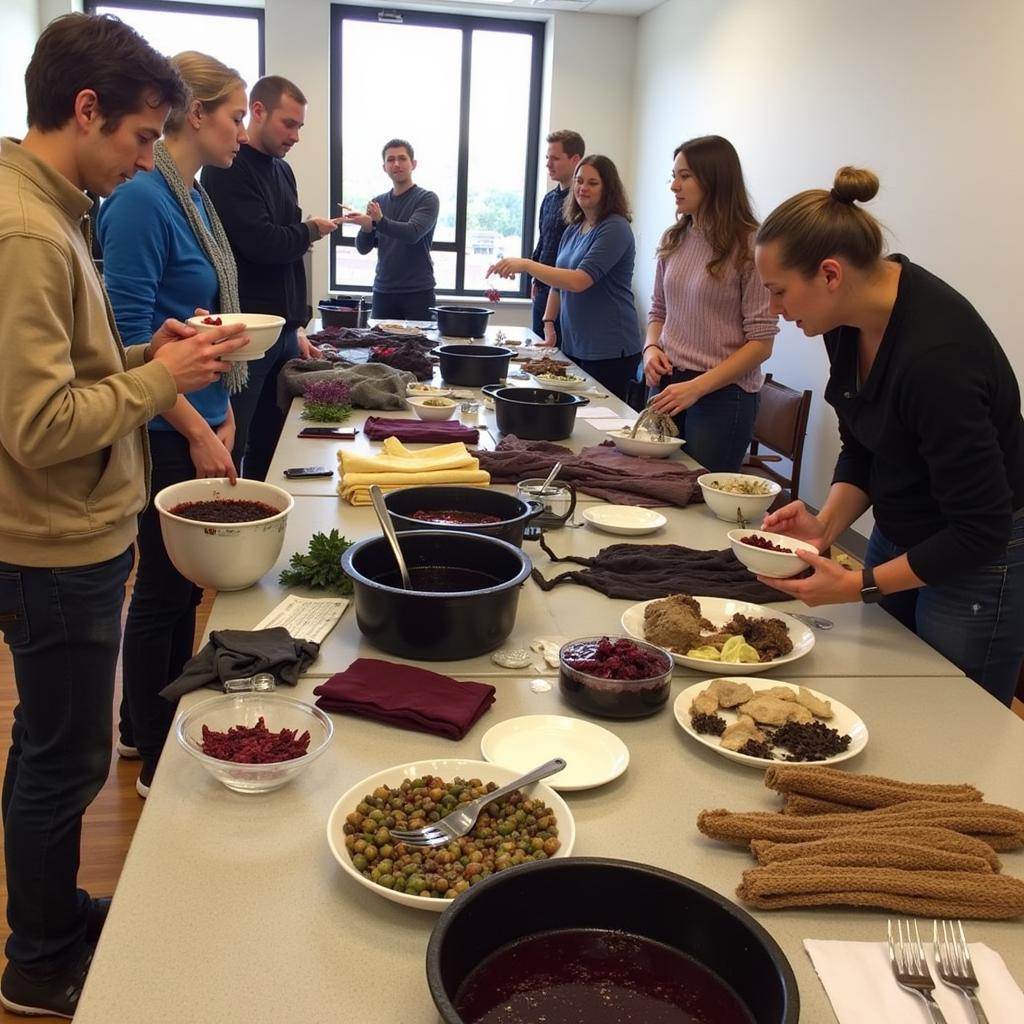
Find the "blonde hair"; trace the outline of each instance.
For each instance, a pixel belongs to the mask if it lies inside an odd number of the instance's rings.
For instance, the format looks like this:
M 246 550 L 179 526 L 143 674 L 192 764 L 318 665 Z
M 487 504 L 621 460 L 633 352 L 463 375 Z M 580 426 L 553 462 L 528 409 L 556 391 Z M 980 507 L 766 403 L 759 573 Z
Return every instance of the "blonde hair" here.
M 179 73 L 189 91 L 189 96 L 184 106 L 171 111 L 165 125 L 165 134 L 175 134 L 183 128 L 188 110 L 193 101 L 199 101 L 206 113 L 212 112 L 225 102 L 234 91 L 240 87 L 244 90 L 247 85 L 236 69 L 229 67 L 212 56 L 196 51 L 184 51 L 171 58 L 171 63 Z
M 840 256 L 858 269 L 868 270 L 881 258 L 883 246 L 882 226 L 873 216 L 854 204 L 867 202 L 877 194 L 880 180 L 872 171 L 848 166 L 838 169 L 831 190 L 818 189 L 801 192 L 782 203 L 767 217 L 757 233 L 755 245 L 779 242 L 779 258 L 783 268 L 796 270 L 807 277 L 813 276 L 824 259 Z

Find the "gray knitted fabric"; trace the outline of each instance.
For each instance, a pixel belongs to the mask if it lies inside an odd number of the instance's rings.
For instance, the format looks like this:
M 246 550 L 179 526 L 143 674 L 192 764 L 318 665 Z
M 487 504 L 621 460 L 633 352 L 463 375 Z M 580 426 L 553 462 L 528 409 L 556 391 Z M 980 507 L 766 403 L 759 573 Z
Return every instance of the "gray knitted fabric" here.
M 203 221 L 178 168 L 162 140 L 158 140 L 154 147 L 155 166 L 164 177 L 187 218 L 191 228 L 217 275 L 219 289 L 220 309 L 212 312 L 240 313 L 237 266 L 225 231 L 211 199 L 198 181 L 191 183 L 199 193 L 210 221 L 212 232 Z M 248 381 L 248 366 L 246 361 L 232 362 L 232 368 L 223 378 L 230 393 L 237 393 L 244 389 Z
M 377 363 L 356 365 L 345 360 L 293 359 L 284 364 L 278 376 L 277 389 L 277 403 L 285 413 L 290 409 L 292 398 L 303 395 L 306 384 L 323 380 L 340 380 L 350 387 L 353 407 L 380 410 L 404 410 L 409 408 L 405 398 L 407 384 L 416 381 L 414 374 Z

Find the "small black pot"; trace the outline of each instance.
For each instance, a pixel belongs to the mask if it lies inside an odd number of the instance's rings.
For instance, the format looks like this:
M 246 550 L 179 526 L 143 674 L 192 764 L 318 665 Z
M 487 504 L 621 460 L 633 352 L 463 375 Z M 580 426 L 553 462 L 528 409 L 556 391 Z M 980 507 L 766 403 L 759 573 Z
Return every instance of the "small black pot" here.
M 646 865 L 621 860 L 570 857 L 531 862 L 495 874 L 458 896 L 442 913 L 428 943 L 426 967 L 429 990 L 444 1024 L 465 1024 L 454 1007 L 455 995 L 468 974 L 489 955 L 515 940 L 546 931 L 593 928 L 619 930 L 659 942 L 696 960 L 723 980 L 744 1003 L 757 1024 L 799 1024 L 799 993 L 791 966 L 777 943 L 750 915 L 713 890 L 674 873 Z
M 403 658 L 440 661 L 470 658 L 499 647 L 514 629 L 520 587 L 532 569 L 530 559 L 519 549 L 503 540 L 473 533 L 431 530 L 403 532 L 398 539 L 409 570 L 421 567 L 445 567 L 485 573 L 499 581 L 492 586 L 453 593 L 410 591 L 401 588 L 394 556 L 385 538 L 378 536 L 356 542 L 341 557 L 342 568 L 353 580 L 357 623 L 364 636 L 380 650 Z
M 396 531 L 424 531 L 469 532 L 498 538 L 518 547 L 522 546 L 524 529 L 529 521 L 543 512 L 545 507 L 541 501 L 525 500 L 487 487 L 435 486 L 409 487 L 385 494 L 384 501 L 391 515 Z M 418 511 L 436 511 L 451 510 L 498 516 L 501 522 L 476 525 L 451 525 L 425 522 L 411 516 Z
M 361 297 L 343 296 L 321 300 L 318 307 L 321 320 L 324 326 L 359 327 L 365 327 L 370 306 L 369 302 Z
M 573 432 L 577 408 L 590 403 L 587 397 L 541 388 L 485 387 L 484 391 L 494 398 L 497 427 L 501 434 L 511 433 L 524 440 L 561 440 L 569 437 Z
M 441 336 L 459 338 L 481 338 L 485 335 L 488 324 L 488 318 L 495 312 L 481 307 L 446 305 L 429 308 L 436 314 L 438 329 Z
M 513 353 L 511 349 L 486 345 L 472 345 L 446 344 L 435 347 L 431 354 L 438 355 L 441 377 L 447 383 L 468 387 L 480 387 L 486 384 L 496 383 L 507 377 L 510 359 Z

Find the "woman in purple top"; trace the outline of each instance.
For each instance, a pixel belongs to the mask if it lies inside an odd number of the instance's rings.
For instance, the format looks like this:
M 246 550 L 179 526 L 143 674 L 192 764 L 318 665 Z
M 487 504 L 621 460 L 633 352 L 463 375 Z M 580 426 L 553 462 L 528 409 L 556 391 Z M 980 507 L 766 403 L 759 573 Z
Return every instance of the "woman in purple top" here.
M 658 390 L 651 406 L 675 418 L 689 455 L 714 472 L 738 472 L 751 439 L 763 375 L 759 366 L 770 356 L 779 325 L 769 309 L 769 297 L 753 264 L 752 239 L 758 226 L 747 195 L 739 159 L 731 143 L 717 135 L 692 139 L 675 149 L 671 186 L 676 206 L 676 221 L 661 238 L 643 359 L 646 384 Z
M 555 320 L 560 322 L 562 352 L 617 396 L 625 401 L 627 383 L 635 376 L 640 359 L 641 339 L 632 288 L 635 248 L 627 196 L 614 163 L 607 156 L 591 155 L 580 161 L 565 207 L 566 229 L 561 238 L 555 267 L 520 258 L 502 259 L 487 271 L 506 278 L 524 272 L 551 287 L 544 315 L 544 346 L 556 346 Z

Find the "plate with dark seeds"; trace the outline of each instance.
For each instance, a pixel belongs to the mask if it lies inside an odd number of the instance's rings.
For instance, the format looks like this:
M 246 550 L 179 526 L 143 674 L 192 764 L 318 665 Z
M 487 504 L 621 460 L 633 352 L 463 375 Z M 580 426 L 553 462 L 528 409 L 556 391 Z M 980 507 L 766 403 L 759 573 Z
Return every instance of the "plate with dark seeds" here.
M 737 751 L 721 745 L 722 733 L 738 721 L 738 707 L 719 707 L 715 713 L 690 713 L 695 698 L 715 681 L 708 679 L 685 688 L 676 698 L 673 709 L 677 724 L 693 739 L 728 759 L 763 770 L 768 764 L 778 762 L 798 762 L 812 764 L 833 764 L 855 757 L 868 744 L 868 731 L 864 722 L 852 709 L 825 694 L 794 683 L 744 677 L 722 677 L 724 683 L 749 685 L 755 698 L 776 687 L 790 691 L 795 699 L 803 691 L 810 703 L 827 702 L 831 709 L 831 717 L 813 717 L 809 723 L 757 724 L 764 740 L 752 740 Z

